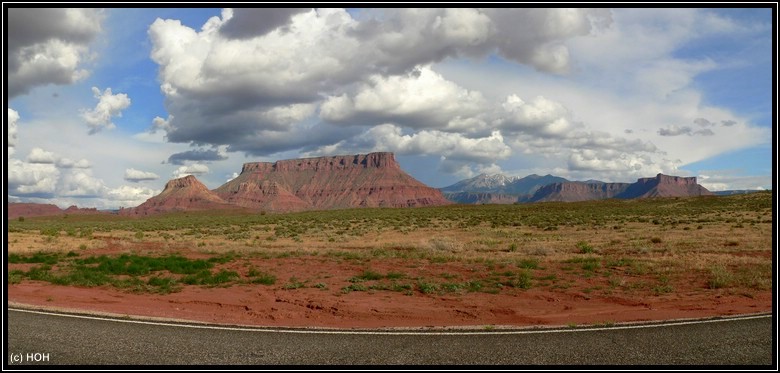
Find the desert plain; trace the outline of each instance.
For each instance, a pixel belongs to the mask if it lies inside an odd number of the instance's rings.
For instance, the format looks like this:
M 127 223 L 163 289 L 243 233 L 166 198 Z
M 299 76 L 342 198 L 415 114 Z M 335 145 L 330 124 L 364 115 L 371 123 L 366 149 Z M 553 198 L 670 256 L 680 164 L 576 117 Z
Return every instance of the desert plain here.
M 235 325 L 332 328 L 399 328 L 456 327 L 491 328 L 541 326 L 609 326 L 619 323 L 773 312 L 773 194 L 767 191 L 741 195 L 496 205 L 456 205 L 414 208 L 362 208 L 291 213 L 251 212 L 239 210 L 178 212 L 139 218 L 109 214 L 64 214 L 42 217 L 20 217 L 8 220 L 6 273 L 8 302 L 42 308 L 127 315 Z

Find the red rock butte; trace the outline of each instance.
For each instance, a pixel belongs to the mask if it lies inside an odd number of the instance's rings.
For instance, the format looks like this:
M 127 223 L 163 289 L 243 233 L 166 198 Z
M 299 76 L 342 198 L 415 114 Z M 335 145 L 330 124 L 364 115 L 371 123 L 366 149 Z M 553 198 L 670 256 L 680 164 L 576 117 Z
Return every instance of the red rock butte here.
M 415 179 L 403 171 L 392 153 L 385 152 L 376 153 L 282 160 L 273 163 L 267 162 L 245 163 L 239 176 L 214 190 L 216 194 L 229 203 L 244 207 L 277 211 L 319 210 L 358 207 L 406 207 L 429 206 L 450 204 L 437 189 L 431 188 Z
M 634 183 L 595 183 L 569 182 L 549 184 L 539 189 L 529 201 L 533 202 L 554 201 L 563 201 L 567 202 L 593 200 L 612 198 L 625 199 L 661 197 L 686 197 L 712 195 L 714 194 L 696 182 L 696 177 L 684 177 L 663 175 L 659 173 L 656 177 L 648 178 L 640 178 Z
M 193 176 L 172 180 L 167 183 L 163 192 L 135 208 L 122 210 L 121 214 L 136 215 L 147 215 L 161 212 L 212 209 L 243 208 L 254 210 L 283 212 L 336 209 L 359 207 L 415 207 L 445 205 L 453 203 L 444 198 L 439 190 L 428 186 L 415 179 L 403 171 L 392 153 L 386 152 L 283 160 L 275 162 L 253 162 L 244 164 L 240 175 L 212 191 L 208 189 Z

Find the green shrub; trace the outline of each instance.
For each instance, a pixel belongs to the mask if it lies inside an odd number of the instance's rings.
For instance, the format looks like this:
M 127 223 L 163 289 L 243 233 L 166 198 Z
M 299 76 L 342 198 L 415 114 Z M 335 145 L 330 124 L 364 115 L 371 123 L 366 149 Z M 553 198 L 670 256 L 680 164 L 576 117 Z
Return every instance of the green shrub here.
M 594 253 L 595 249 L 589 244 L 585 241 L 578 241 L 576 245 L 580 250 L 581 253 Z

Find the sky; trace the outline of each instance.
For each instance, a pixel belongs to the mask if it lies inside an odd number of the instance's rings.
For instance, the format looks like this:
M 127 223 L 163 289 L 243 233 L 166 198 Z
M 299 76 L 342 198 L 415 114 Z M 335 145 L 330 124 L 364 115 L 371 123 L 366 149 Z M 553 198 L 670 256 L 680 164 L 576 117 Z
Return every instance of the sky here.
M 519 176 L 551 174 L 573 180 L 630 181 L 659 174 L 694 176 L 709 190 L 773 189 L 772 8 L 567 9 L 445 8 L 352 9 L 331 8 L 139 9 L 23 9 L 10 6 L 7 11 L 6 57 L 7 200 L 110 209 L 135 206 L 160 192 L 169 179 L 193 174 L 212 190 L 236 176 L 245 162 L 391 151 L 405 171 L 431 187 L 443 187 L 483 173 Z

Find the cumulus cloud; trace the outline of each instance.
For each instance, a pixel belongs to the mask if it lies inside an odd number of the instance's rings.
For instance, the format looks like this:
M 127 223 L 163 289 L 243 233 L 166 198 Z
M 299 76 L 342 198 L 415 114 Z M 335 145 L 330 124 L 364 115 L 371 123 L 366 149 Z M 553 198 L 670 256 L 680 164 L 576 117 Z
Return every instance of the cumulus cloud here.
M 494 131 L 490 136 L 477 138 L 469 138 L 457 133 L 451 133 L 434 130 L 424 130 L 409 134 L 404 134 L 402 128 L 391 124 L 383 124 L 371 128 L 363 133 L 333 145 L 324 146 L 310 153 L 320 155 L 345 153 L 357 150 L 365 152 L 376 151 L 390 151 L 403 155 L 441 155 L 449 159 L 482 163 L 492 163 L 499 159 L 506 159 L 511 153 L 511 149 L 503 141 L 503 137 L 499 131 Z
M 152 122 L 152 126 L 149 132 L 155 133 L 158 131 L 170 132 L 173 129 L 170 123 L 173 118 L 170 114 L 166 120 L 158 116 L 155 117 Z
M 58 195 L 71 197 L 94 198 L 103 196 L 106 188 L 103 181 L 94 177 L 90 170 L 85 170 L 74 170 L 63 175 L 61 185 L 58 189 Z
M 57 167 L 67 169 L 72 168 L 83 169 L 87 169 L 91 168 L 91 163 L 85 159 L 81 159 L 77 161 L 74 161 L 68 158 L 59 158 L 56 162 Z
M 55 164 L 58 158 L 55 154 L 36 147 L 31 150 L 27 158 L 27 163 L 38 164 Z
M 619 152 L 612 150 L 603 150 L 586 149 L 582 150 L 574 150 L 570 156 L 568 165 L 571 170 L 600 171 L 610 171 L 641 170 L 646 163 L 652 163 L 649 159 L 636 156 L 632 154 Z
M 546 98 L 542 96 L 538 96 L 529 102 L 526 102 L 516 95 L 510 95 L 506 99 L 502 106 L 505 112 L 503 120 L 500 120 L 501 128 L 509 132 L 520 132 L 545 137 L 554 137 L 559 138 L 567 136 L 572 130 L 582 127 L 582 124 L 573 121 L 570 111 L 562 104 Z
M 333 127 L 314 124 L 316 107 L 321 103 L 320 118 L 334 123 L 363 127 L 391 122 L 409 128 L 467 132 L 474 136 L 491 133 L 480 114 L 485 102 L 480 93 L 464 89 L 448 81 L 425 66 L 448 57 L 486 55 L 496 49 L 508 58 L 548 71 L 560 72 L 569 67 L 563 40 L 590 33 L 597 24 L 609 24 L 609 13 L 602 10 L 504 9 L 500 11 L 475 9 L 387 9 L 362 11 L 356 19 L 343 9 L 326 8 L 306 11 L 225 9 L 220 17 L 212 17 L 198 32 L 176 20 L 157 20 L 148 28 L 152 46 L 151 58 L 159 65 L 159 77 L 170 117 L 155 124 L 155 129 L 165 129 L 167 141 L 229 146 L 228 150 L 259 154 L 314 148 L 339 141 L 337 137 L 324 134 Z M 543 29 L 528 28 L 522 33 L 514 29 L 526 22 L 545 24 Z M 316 136 L 302 141 L 301 132 Z M 257 17 L 270 20 L 263 25 L 256 21 Z
M 122 111 L 130 106 L 131 102 L 127 95 L 123 93 L 113 94 L 111 88 L 107 88 L 102 92 L 96 87 L 92 87 L 93 96 L 100 101 L 94 109 L 83 109 L 81 115 L 88 125 L 90 135 L 94 134 L 104 129 L 112 129 L 116 127 L 112 120 L 113 117 L 122 117 Z
M 7 118 L 8 122 L 7 129 L 7 137 L 8 147 L 15 147 L 17 140 L 17 123 L 20 118 L 19 113 L 9 107 L 7 110 Z
M 8 67 L 8 91 L 11 98 L 29 92 L 32 87 L 49 84 L 70 84 L 87 76 L 89 71 L 82 68 L 82 64 L 87 58 L 89 43 L 101 32 L 104 15 L 101 10 L 91 9 L 54 9 L 32 8 L 8 8 L 8 53 L 7 57 Z
M 132 182 L 139 182 L 144 181 L 155 180 L 159 179 L 159 175 L 152 172 L 148 172 L 137 170 L 133 168 L 125 169 L 124 180 Z
M 8 184 L 8 195 L 48 198 L 54 196 L 61 172 L 56 168 L 54 164 L 36 163 L 29 163 L 16 159 L 9 159 L 8 164 L 7 178 Z
M 486 109 L 486 102 L 481 93 L 467 90 L 444 78 L 427 66 L 422 66 L 405 75 L 385 77 L 378 75 L 371 76 L 368 83 L 363 83 L 354 95 L 331 96 L 323 102 L 320 113 L 320 118 L 336 123 L 374 125 L 390 121 L 411 128 L 421 129 L 432 128 L 446 130 L 475 131 L 486 125 L 476 117 Z
M 504 56 L 518 62 L 531 65 L 540 70 L 558 73 L 568 72 L 570 67 L 570 52 L 564 42 L 572 37 L 587 35 L 596 30 L 604 29 L 612 23 L 612 15 L 609 9 L 512 9 L 501 9 L 497 8 L 484 10 L 493 22 L 496 31 L 493 42 L 497 45 L 500 53 Z
M 255 9 L 242 9 L 236 13 L 231 10 L 225 15 L 227 20 L 220 29 L 221 33 L 229 38 L 246 39 L 261 36 L 271 31 L 289 24 L 291 17 L 299 13 L 308 11 L 307 9 L 295 8 L 259 8 Z M 290 29 L 286 26 L 285 31 Z
M 208 166 L 201 164 L 194 164 L 186 166 L 182 166 L 175 170 L 171 175 L 175 178 L 179 178 L 190 175 L 200 175 L 205 174 L 209 172 Z
M 28 155 L 26 162 L 33 164 L 55 164 L 57 168 L 70 169 L 74 168 L 79 169 L 87 169 L 91 168 L 91 164 L 87 159 L 82 159 L 75 161 L 69 158 L 61 157 L 54 153 L 37 147 L 32 149 Z
M 159 193 L 160 191 L 145 187 L 135 187 L 124 185 L 119 187 L 107 190 L 106 193 L 106 197 L 111 201 L 114 206 L 133 207 L 141 204 L 150 198 L 153 197 Z

